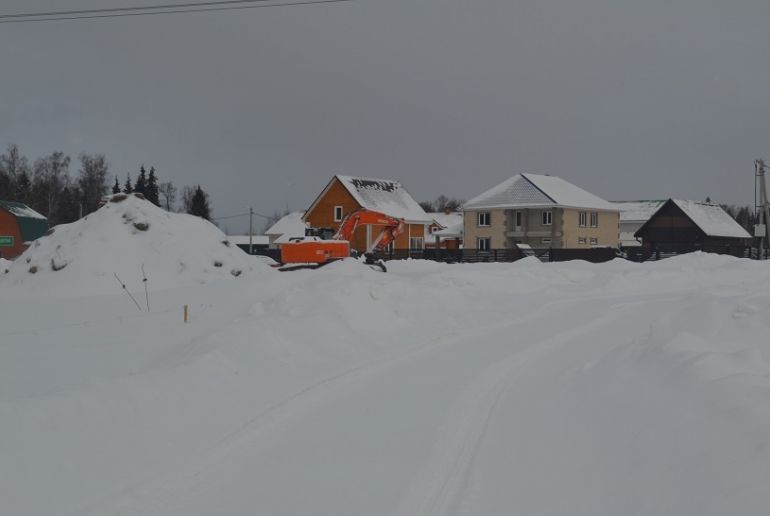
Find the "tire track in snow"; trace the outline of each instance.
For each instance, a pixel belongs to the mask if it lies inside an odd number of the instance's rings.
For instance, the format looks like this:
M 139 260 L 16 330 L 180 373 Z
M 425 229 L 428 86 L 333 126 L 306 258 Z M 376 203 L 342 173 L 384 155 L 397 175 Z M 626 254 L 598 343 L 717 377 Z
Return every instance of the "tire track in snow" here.
M 575 339 L 616 319 L 616 312 L 607 312 L 602 316 L 571 330 L 557 334 L 538 343 L 533 343 L 523 351 L 517 352 L 487 368 L 469 385 L 454 404 L 445 420 L 431 455 L 432 459 L 417 476 L 404 500 L 393 516 L 418 516 L 445 515 L 455 513 L 459 501 L 466 487 L 469 473 L 480 444 L 501 397 L 518 380 L 515 376 L 518 371 L 547 356 Z M 506 334 L 497 335 L 498 329 L 490 338 L 505 338 Z
M 432 344 L 400 351 L 396 354 L 353 367 L 315 382 L 268 406 L 234 430 L 220 439 L 198 457 L 194 463 L 171 472 L 161 473 L 138 485 L 133 485 L 105 497 L 100 501 L 73 512 L 72 515 L 143 514 L 153 510 L 162 514 L 167 503 L 175 501 L 180 492 L 187 492 L 185 488 L 195 484 L 197 478 L 201 475 L 259 439 L 262 435 L 296 419 L 301 419 L 306 411 L 311 411 L 326 401 L 333 401 L 335 392 L 347 386 L 365 381 L 369 377 L 386 373 L 392 368 L 432 354 L 453 346 L 465 344 L 469 338 L 486 337 L 491 331 L 504 333 L 519 324 L 532 322 L 552 317 L 554 305 L 565 304 L 565 300 L 556 300 L 545 304 L 519 318 L 480 328 L 475 327 L 466 332 L 458 333 L 454 332 L 435 339 Z M 212 337 L 219 332 L 212 332 Z

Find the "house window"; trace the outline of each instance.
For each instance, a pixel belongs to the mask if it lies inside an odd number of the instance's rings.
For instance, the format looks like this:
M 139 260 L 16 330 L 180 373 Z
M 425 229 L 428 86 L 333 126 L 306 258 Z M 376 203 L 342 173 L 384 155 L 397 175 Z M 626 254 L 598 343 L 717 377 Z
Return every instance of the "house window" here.
M 591 227 L 598 227 L 598 212 L 591 212 L 590 217 L 590 223 Z
M 342 221 L 343 215 L 343 207 L 341 206 L 335 206 L 334 209 L 334 221 L 337 222 Z
M 598 245 L 598 238 L 593 237 L 591 238 L 590 239 L 590 244 L 593 245 Z
M 477 216 L 477 225 L 480 227 L 487 227 L 491 225 L 491 216 L 490 212 L 479 212 Z
M 552 239 L 550 238 L 542 238 L 541 241 L 542 244 L 546 244 L 549 245 L 552 243 Z
M 424 247 L 423 243 L 424 241 L 422 237 L 411 237 L 410 240 L 410 249 L 423 249 Z
M 522 225 L 523 219 L 522 212 L 520 211 L 516 211 L 515 214 L 515 226 L 517 227 L 521 227 Z
M 489 238 L 477 238 L 477 249 L 482 251 L 486 251 L 490 250 L 491 246 L 491 239 Z
M 586 244 L 587 242 L 587 238 L 585 237 L 578 237 L 578 244 Z
M 579 214 L 579 227 L 586 227 L 587 223 L 587 213 L 584 211 L 580 211 Z
M 552 224 L 552 212 L 550 211 L 546 211 L 542 212 L 542 225 L 547 226 L 553 225 Z

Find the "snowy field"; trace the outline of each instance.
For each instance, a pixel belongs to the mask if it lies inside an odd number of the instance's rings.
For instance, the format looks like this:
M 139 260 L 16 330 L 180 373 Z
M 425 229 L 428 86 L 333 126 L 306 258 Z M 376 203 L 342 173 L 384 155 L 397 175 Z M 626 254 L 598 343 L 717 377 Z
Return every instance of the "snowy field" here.
M 69 249 L 55 233 L 14 263 L 0 281 L 0 513 L 11 515 L 293 515 L 694 515 L 767 515 L 770 501 L 770 264 L 698 254 L 643 265 L 617 260 L 600 266 L 579 262 L 545 264 L 528 258 L 513 264 L 449 265 L 415 261 L 390 263 L 387 275 L 350 260 L 313 271 L 279 273 L 257 259 L 228 254 L 212 244 L 179 250 L 192 258 L 176 271 L 163 264 L 174 255 L 173 236 L 153 236 L 165 215 L 142 213 L 151 230 L 128 235 L 142 244 L 109 259 L 143 309 L 141 313 L 97 257 L 108 255 L 124 212 L 78 223 L 66 235 L 80 247 Z M 68 265 L 58 271 L 27 272 L 35 259 L 43 266 L 52 258 Z M 226 265 L 212 268 L 191 256 L 221 253 Z M 139 270 L 147 262 L 149 313 Z M 190 305 L 190 323 L 182 323 L 182 305 Z M 185 217 L 168 224 L 195 224 Z

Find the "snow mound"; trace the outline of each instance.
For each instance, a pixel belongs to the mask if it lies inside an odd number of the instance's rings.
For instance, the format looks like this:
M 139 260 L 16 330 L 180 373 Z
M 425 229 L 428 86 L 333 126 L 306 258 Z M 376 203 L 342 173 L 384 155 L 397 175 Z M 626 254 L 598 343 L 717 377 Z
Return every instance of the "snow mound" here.
M 219 279 L 232 279 L 267 267 L 254 260 L 227 241 L 227 237 L 212 223 L 191 215 L 170 213 L 137 196 L 120 194 L 113 197 L 99 210 L 76 222 L 55 227 L 49 235 L 38 240 L 9 267 L 9 272 L 0 278 L 2 289 L 17 287 L 21 293 L 44 291 L 48 294 L 70 296 L 114 293 L 121 288 L 121 282 L 131 290 L 143 289 L 143 280 L 146 276 L 148 289 L 153 290 L 193 286 Z
M 1 258 L 0 259 L 0 274 L 4 274 L 10 267 L 12 263 L 11 261 Z

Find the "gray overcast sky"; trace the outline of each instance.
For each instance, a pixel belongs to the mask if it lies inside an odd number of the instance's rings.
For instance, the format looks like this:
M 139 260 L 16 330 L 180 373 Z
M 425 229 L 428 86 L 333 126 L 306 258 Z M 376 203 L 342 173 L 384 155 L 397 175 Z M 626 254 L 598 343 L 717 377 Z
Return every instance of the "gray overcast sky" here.
M 351 3 L 119 19 L 0 25 L 0 146 L 17 142 L 31 159 L 53 150 L 104 152 L 121 179 L 144 163 L 156 166 L 162 178 L 180 185 L 201 183 L 211 194 L 216 217 L 254 208 L 259 212 L 305 208 L 334 173 L 400 179 L 419 201 L 441 194 L 469 198 L 518 171 L 557 174 L 608 199 L 662 198 L 670 196 L 747 204 L 753 201 L 753 159 L 770 154 L 770 1 L 764 0 L 357 0 Z M 0 12 L 149 4 L 152 0 L 0 0 Z M 227 221 L 230 231 L 245 228 L 239 221 Z

